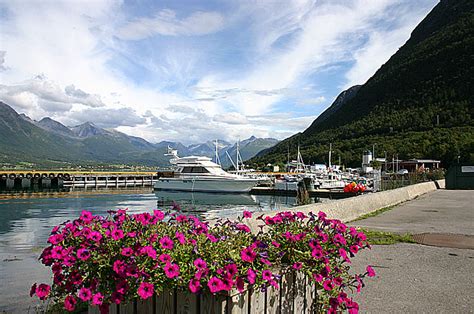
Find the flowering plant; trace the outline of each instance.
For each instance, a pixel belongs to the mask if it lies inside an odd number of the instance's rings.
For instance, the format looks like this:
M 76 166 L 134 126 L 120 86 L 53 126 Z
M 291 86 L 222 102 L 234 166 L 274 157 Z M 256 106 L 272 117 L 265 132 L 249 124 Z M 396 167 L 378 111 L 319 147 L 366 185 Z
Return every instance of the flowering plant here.
M 106 217 L 92 215 L 89 211 L 83 211 L 79 218 L 54 227 L 48 240 L 50 244 L 41 254 L 40 259 L 44 265 L 51 267 L 53 274 L 53 285 L 33 284 L 30 294 L 35 294 L 42 300 L 49 298 L 61 303 L 67 311 L 74 311 L 79 301 L 99 306 L 102 312 L 107 312 L 110 304 L 126 303 L 136 298 L 145 299 L 169 289 L 188 289 L 193 293 L 209 292 L 214 294 L 235 289 L 241 292 L 252 286 L 262 290 L 271 285 L 278 288 L 281 272 L 287 269 L 302 272 L 313 278 L 317 289 L 321 291 L 319 300 L 321 310 L 333 312 L 344 309 L 357 313 L 358 305 L 347 294 L 348 289 L 361 290 L 363 277 L 376 275 L 369 265 L 366 273 L 361 275 L 349 275 L 350 259 L 361 249 L 369 247 L 365 235 L 337 220 L 327 219 L 324 213 L 306 215 L 302 213 L 284 212 L 273 216 L 257 217 L 261 224 L 259 233 L 253 234 L 245 221 L 252 217 L 252 213 L 246 211 L 243 218 L 236 221 L 225 220 L 212 225 L 195 217 L 157 210 L 153 212 L 129 215 L 125 210 L 119 210 Z

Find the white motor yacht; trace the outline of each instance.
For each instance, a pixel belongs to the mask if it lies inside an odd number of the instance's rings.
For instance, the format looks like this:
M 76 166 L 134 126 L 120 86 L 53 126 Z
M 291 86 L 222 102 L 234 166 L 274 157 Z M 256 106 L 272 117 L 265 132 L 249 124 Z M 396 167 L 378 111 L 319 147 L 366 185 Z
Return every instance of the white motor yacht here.
M 163 177 L 159 177 L 154 186 L 155 190 L 183 191 L 204 192 L 246 193 L 248 192 L 259 183 L 259 179 L 246 177 L 238 174 L 231 174 L 223 170 L 219 164 L 212 162 L 211 158 L 200 156 L 178 157 L 177 150 L 169 150 L 169 155 L 174 157 L 169 161 L 174 167 L 174 171 L 172 176 Z

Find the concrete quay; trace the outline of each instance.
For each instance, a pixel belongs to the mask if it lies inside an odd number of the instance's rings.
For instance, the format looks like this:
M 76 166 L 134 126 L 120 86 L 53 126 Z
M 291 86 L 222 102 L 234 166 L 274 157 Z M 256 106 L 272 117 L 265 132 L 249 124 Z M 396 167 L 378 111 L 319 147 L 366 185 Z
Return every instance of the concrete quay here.
M 325 212 L 330 219 L 338 219 L 345 222 L 354 220 L 363 215 L 373 212 L 382 208 L 393 206 L 413 199 L 425 194 L 436 190 L 440 187 L 444 187 L 444 180 L 440 180 L 436 182 L 432 181 L 413 185 L 391 190 L 374 193 L 370 193 L 344 199 L 335 200 L 330 202 L 313 204 L 294 207 L 290 209 L 285 209 L 274 211 L 270 211 L 264 212 L 265 216 L 271 216 L 283 211 L 298 211 L 306 214 L 310 212 L 317 213 L 321 211 Z M 253 232 L 257 232 L 262 222 L 253 218 L 247 221 Z

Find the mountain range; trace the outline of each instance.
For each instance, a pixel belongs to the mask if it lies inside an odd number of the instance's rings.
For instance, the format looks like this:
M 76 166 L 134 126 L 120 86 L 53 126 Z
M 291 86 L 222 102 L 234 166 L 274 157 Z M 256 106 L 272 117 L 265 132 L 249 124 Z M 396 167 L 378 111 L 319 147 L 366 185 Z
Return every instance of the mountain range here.
M 408 159 L 413 158 L 431 158 L 441 160 L 444 166 L 459 161 L 474 162 L 474 4 L 473 0 L 441 0 L 417 27 L 413 31 L 409 39 L 364 85 L 352 87 L 340 94 L 329 108 L 325 111 L 304 131 L 282 141 L 277 145 L 261 152 L 249 162 L 256 166 L 262 166 L 268 163 L 285 163 L 289 150 L 291 158 L 295 158 L 298 145 L 305 161 L 327 163 L 330 142 L 333 148 L 333 161 L 339 159 L 347 166 L 360 166 L 363 150 L 375 148 L 377 157 Z
M 103 129 L 90 122 L 70 127 L 48 117 L 36 121 L 23 114 L 19 114 L 8 105 L 0 101 L 0 164 L 12 165 L 22 162 L 32 163 L 38 166 L 52 167 L 101 164 L 130 165 L 137 165 L 163 167 L 169 166 L 169 157 L 164 156 L 169 146 L 178 150 L 180 156 L 196 155 L 214 157 L 215 153 L 214 141 L 189 145 L 184 145 L 178 142 L 163 141 L 158 143 L 151 143 L 139 137 L 131 136 L 115 130 Z M 243 160 L 253 157 L 260 151 L 276 144 L 278 140 L 270 138 L 257 138 L 253 136 L 240 142 L 240 150 Z M 226 156 L 226 151 L 235 159 L 236 146 L 220 139 L 219 144 L 219 154 L 223 167 L 228 167 L 231 163 Z

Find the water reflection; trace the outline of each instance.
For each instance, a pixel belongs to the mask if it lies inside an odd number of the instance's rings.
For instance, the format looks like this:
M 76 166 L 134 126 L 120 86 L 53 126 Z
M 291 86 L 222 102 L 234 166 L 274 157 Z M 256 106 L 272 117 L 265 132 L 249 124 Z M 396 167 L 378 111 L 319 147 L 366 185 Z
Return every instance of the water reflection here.
M 106 215 L 107 211 L 122 208 L 128 208 L 130 212 L 150 212 L 155 208 L 169 209 L 174 203 L 178 204 L 183 212 L 194 214 L 208 220 L 219 218 L 241 215 L 244 210 L 257 211 L 263 211 L 279 209 L 294 206 L 296 202 L 295 197 L 234 194 L 191 193 L 154 192 L 149 187 L 139 189 L 95 189 L 63 191 L 52 190 L 35 193 L 30 191 L 24 192 L 11 192 L 0 194 L 0 283 L 0 311 L 24 313 L 35 300 L 29 298 L 28 293 L 32 282 L 41 281 L 49 281 L 50 274 L 48 269 L 40 264 L 37 259 L 53 227 L 65 221 L 77 218 L 84 209 L 100 215 Z

